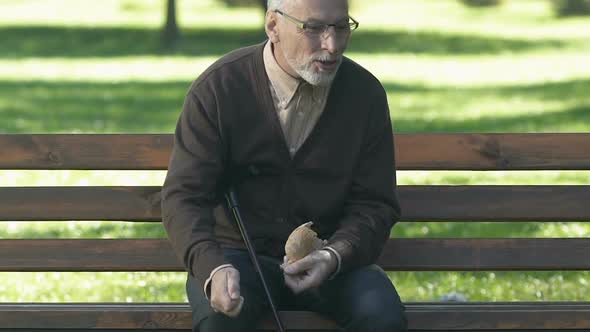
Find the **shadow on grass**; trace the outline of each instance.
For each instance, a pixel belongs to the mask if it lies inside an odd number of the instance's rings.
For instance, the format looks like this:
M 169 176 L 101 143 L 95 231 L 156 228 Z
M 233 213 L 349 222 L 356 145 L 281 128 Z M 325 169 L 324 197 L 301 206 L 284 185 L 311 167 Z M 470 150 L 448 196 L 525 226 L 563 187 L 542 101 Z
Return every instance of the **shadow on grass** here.
M 585 91 L 590 91 L 590 80 L 574 80 L 560 83 L 470 88 L 431 88 L 423 85 L 385 84 L 386 91 L 393 96 L 389 102 L 394 115 L 394 124 L 396 132 L 508 132 L 587 131 L 590 124 L 590 98 Z M 157 132 L 169 133 L 173 132 L 190 81 L 101 83 L 93 82 L 0 81 L 0 131 L 8 133 L 51 132 L 126 132 L 134 133 Z M 513 115 L 487 115 L 462 119 L 456 113 L 470 115 L 470 107 L 491 100 L 495 101 L 508 99 L 525 100 L 563 106 L 540 112 L 534 109 L 529 113 L 517 112 Z M 426 121 L 423 112 L 436 112 L 438 117 L 433 121 Z M 403 94 L 411 103 L 398 104 L 397 94 Z
M 160 31 L 155 29 L 121 28 L 49 27 L 3 27 L 0 31 L 0 39 L 2 43 L 0 50 L 0 58 L 45 57 L 106 57 L 172 54 L 190 56 L 218 56 L 237 48 L 261 42 L 266 38 L 261 29 L 195 29 L 183 31 L 183 41 L 174 51 L 165 51 L 160 44 Z M 570 45 L 564 41 L 554 40 L 533 41 L 476 36 L 444 34 L 435 32 L 383 31 L 359 31 L 354 32 L 349 49 L 350 52 L 369 53 L 403 53 L 444 55 L 449 54 L 495 54 L 505 52 L 519 52 L 541 48 L 562 48 Z
M 26 133 L 35 132 L 39 133 L 62 132 L 128 132 L 132 133 L 159 132 L 169 133 L 173 132 L 187 90 L 191 82 L 126 82 L 122 83 L 56 82 L 37 81 L 25 82 L 0 82 L 0 131 L 7 133 Z

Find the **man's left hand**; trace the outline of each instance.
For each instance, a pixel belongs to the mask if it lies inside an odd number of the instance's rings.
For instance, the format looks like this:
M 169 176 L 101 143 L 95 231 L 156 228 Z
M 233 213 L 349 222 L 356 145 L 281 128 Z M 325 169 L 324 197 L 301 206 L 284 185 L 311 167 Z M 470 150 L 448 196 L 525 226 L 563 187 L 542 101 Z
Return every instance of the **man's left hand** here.
M 337 266 L 337 260 L 329 251 L 320 249 L 321 250 L 315 250 L 303 258 L 290 264 L 285 263 L 282 265 L 284 274 L 284 279 L 287 286 L 296 294 L 311 288 L 317 287 L 335 271 Z

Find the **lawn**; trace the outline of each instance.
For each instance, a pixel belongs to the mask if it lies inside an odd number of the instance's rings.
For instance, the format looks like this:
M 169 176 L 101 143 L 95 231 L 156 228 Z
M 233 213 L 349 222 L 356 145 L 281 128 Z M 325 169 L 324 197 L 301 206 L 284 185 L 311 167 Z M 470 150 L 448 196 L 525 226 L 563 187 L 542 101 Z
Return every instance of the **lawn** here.
M 351 13 L 362 25 L 354 33 L 347 55 L 373 72 L 382 82 L 387 92 L 395 132 L 586 132 L 590 130 L 590 18 L 555 19 L 546 0 L 507 1 L 499 8 L 475 10 L 462 7 L 456 0 L 353 1 Z M 183 34 L 182 44 L 173 51 L 163 50 L 158 42 L 164 2 L 159 0 L 109 0 L 98 2 L 67 0 L 0 0 L 0 133 L 172 133 L 188 84 L 219 56 L 235 48 L 263 41 L 262 14 L 258 8 L 225 8 L 213 0 L 179 1 L 179 19 Z M 0 273 L 0 302 L 58 301 L 184 301 L 183 273 Z M 587 290 L 590 276 L 587 272 L 561 272 L 401 273 L 390 273 L 404 301 L 435 300 L 445 293 L 460 292 L 470 300 L 510 301 L 515 300 L 590 300 Z M 587 223 L 433 223 L 399 223 L 391 234 L 396 237 L 587 237 L 590 233 Z M 165 232 L 157 223 L 71 222 L 1 222 L 0 238 L 165 237 Z M 590 184 L 590 172 L 403 172 L 398 172 L 399 184 Z M 165 172 L 0 171 L 0 186 L 111 185 L 161 185 Z

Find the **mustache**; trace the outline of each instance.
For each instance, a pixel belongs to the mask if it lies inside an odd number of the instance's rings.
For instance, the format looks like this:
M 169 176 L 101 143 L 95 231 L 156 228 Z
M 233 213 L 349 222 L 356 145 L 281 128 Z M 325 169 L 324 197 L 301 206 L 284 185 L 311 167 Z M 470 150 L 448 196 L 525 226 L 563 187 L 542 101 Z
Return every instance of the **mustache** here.
M 343 56 L 337 56 L 323 55 L 319 55 L 321 56 L 316 56 L 312 58 L 312 61 L 325 61 L 323 62 L 330 61 L 341 61 L 342 57 Z

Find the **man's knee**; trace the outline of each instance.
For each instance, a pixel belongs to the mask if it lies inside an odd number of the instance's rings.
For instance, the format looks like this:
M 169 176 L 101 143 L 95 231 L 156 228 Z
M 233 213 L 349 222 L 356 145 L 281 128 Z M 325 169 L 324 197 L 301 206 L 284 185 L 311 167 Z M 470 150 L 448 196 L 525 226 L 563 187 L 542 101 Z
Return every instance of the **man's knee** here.
M 390 300 L 384 301 L 382 294 L 369 294 L 361 298 L 351 315 L 348 330 L 352 331 L 399 332 L 407 330 L 407 323 L 402 303 L 398 303 L 392 304 Z
M 347 311 L 351 314 L 346 329 L 348 331 L 391 331 L 398 332 L 407 330 L 407 324 L 404 307 L 395 288 L 384 271 L 376 265 L 372 265 L 355 270 L 347 279 L 345 283 L 349 292 L 345 298 L 349 304 Z

